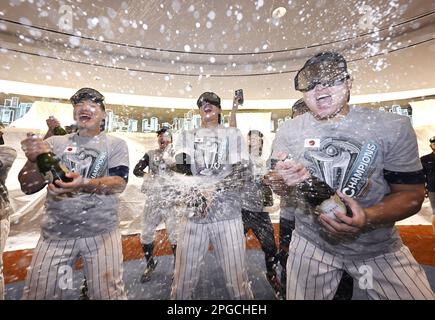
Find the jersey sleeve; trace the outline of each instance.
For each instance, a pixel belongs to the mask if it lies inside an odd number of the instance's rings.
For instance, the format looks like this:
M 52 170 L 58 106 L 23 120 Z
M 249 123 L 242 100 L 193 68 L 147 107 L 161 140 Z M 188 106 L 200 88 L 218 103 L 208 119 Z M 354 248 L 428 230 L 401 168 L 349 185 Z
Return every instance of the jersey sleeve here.
M 393 126 L 388 134 L 387 146 L 384 156 L 384 174 L 385 178 L 389 183 L 406 184 L 413 184 L 424 183 L 424 177 L 421 163 L 418 152 L 418 146 L 415 132 L 412 127 L 410 120 L 406 117 L 399 117 L 391 122 L 392 126 Z
M 290 123 L 291 122 L 287 121 L 283 124 L 282 124 L 280 128 L 276 134 L 275 138 L 272 144 L 272 152 L 270 158 L 268 162 L 270 162 L 270 159 L 276 158 L 278 153 L 279 153 L 283 152 L 287 154 L 291 153 L 291 145 L 289 140 L 290 134 Z
M 410 120 L 406 117 L 401 117 L 397 120 L 393 120 L 395 126 L 388 135 L 390 137 L 385 155 L 384 169 L 389 171 L 398 172 L 410 172 L 422 170 L 422 166 L 419 158 L 417 141 L 415 132 L 412 127 Z
M 150 154 L 146 153 L 144 155 L 139 161 L 136 165 L 133 171 L 134 175 L 138 177 L 143 177 L 144 175 L 144 171 L 149 165 L 149 155 Z
M 129 167 L 129 154 L 127 145 L 125 141 L 120 139 L 116 139 L 112 144 L 112 146 L 109 146 L 109 157 L 108 166 L 109 170 L 112 168 L 114 168 L 122 166 Z

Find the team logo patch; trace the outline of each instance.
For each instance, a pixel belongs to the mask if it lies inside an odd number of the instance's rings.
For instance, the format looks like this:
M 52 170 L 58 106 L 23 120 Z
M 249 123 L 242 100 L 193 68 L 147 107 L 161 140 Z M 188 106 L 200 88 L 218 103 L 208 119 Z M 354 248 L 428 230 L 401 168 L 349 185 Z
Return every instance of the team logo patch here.
M 64 151 L 63 153 L 68 154 L 75 154 L 77 150 L 77 147 L 69 146 L 67 146 Z
M 309 139 L 305 139 L 304 144 L 304 148 L 319 148 L 320 146 L 320 139 L 308 138 Z

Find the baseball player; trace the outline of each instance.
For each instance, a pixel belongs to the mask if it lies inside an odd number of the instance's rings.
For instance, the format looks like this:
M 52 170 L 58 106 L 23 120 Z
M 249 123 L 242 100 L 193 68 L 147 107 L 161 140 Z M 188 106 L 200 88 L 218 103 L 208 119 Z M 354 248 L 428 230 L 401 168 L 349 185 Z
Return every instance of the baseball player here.
M 171 172 L 166 160 L 172 158 L 172 133 L 166 128 L 161 128 L 157 133 L 158 149 L 148 151 L 136 165 L 133 172 L 138 177 L 144 177 L 142 190 L 146 195 L 146 200 L 143 215 L 141 239 L 142 246 L 147 264 L 145 269 L 141 276 L 141 282 L 145 282 L 150 280 L 151 274 L 157 264 L 153 257 L 154 243 L 154 235 L 156 227 L 163 221 L 165 221 L 166 229 L 174 256 L 175 262 L 176 246 L 176 232 L 177 216 L 175 211 L 176 205 L 173 200 L 173 188 L 169 185 Z M 144 172 L 149 167 L 149 173 Z M 162 176 L 166 176 L 164 180 Z
M 286 267 L 288 255 L 288 251 L 293 232 L 295 228 L 295 215 L 302 214 L 304 210 L 304 206 L 299 203 L 294 188 L 289 194 L 281 198 L 280 207 L 280 229 L 279 233 L 280 243 L 280 248 L 277 256 L 280 262 L 282 268 L 281 273 L 281 283 L 283 283 L 284 295 L 285 296 L 286 273 L 287 273 Z M 351 300 L 353 293 L 353 279 L 345 270 L 343 274 L 335 294 L 333 300 Z M 309 111 L 303 99 L 299 99 L 292 107 L 292 119 L 293 119 Z
M 3 300 L 5 295 L 4 288 L 3 265 L 3 261 L 2 257 L 6 242 L 9 232 L 10 226 L 10 222 L 9 218 L 13 211 L 9 201 L 9 197 L 5 182 L 9 171 L 11 167 L 17 156 L 16 150 L 10 147 L 0 143 L 0 300 Z M 0 137 L 2 137 L 1 143 L 2 141 L 4 143 L 2 130 L 0 128 Z
M 269 214 L 263 211 L 264 207 L 273 205 L 273 193 L 269 186 L 263 182 L 263 176 L 267 171 L 266 164 L 261 157 L 263 153 L 263 134 L 257 130 L 252 130 L 248 132 L 249 165 L 244 178 L 244 184 L 242 192 L 242 217 L 245 235 L 252 229 L 260 244 L 265 255 L 266 273 L 266 278 L 274 290 L 276 299 L 283 299 L 285 296 L 285 287 L 280 282 L 277 276 L 276 268 L 278 259 L 278 250 L 275 242 L 274 229 Z M 230 122 L 230 127 L 237 127 L 237 119 L 236 115 L 240 104 L 240 98 L 236 94 L 233 99 L 233 107 L 231 111 Z
M 265 185 L 262 180 L 267 170 L 265 161 L 261 158 L 263 145 L 263 134 L 257 130 L 252 130 L 248 132 L 248 139 L 249 161 L 248 168 L 241 195 L 242 201 L 242 217 L 245 235 L 246 235 L 250 228 L 259 241 L 265 256 L 266 273 L 266 277 L 273 289 L 277 299 L 282 299 L 282 288 L 276 273 L 277 259 L 277 248 L 274 235 L 274 229 L 269 214 L 264 211 L 264 206 L 273 206 L 273 193 L 269 186 Z
M 199 280 L 200 268 L 204 261 L 204 257 L 208 250 L 210 242 L 213 246 L 213 252 L 224 273 L 225 281 L 231 299 L 252 299 L 253 297 L 246 271 L 245 254 L 246 247 L 241 214 L 240 198 L 242 149 L 243 141 L 240 131 L 235 128 L 226 128 L 220 124 L 221 110 L 221 99 L 214 92 L 204 92 L 197 101 L 201 117 L 201 128 L 182 132 L 175 145 L 177 167 L 186 166 L 182 171 L 193 176 L 192 190 L 191 194 L 195 197 L 190 202 L 187 216 L 182 220 L 177 244 L 177 255 L 171 299 L 192 299 L 193 292 Z
M 352 83 L 345 58 L 336 52 L 322 52 L 309 59 L 295 77 L 295 88 L 303 93 L 303 97 L 310 111 L 283 124 L 276 136 L 273 146 L 273 157 L 280 160 L 269 176 L 278 193 L 281 186 L 293 187 L 313 175 L 330 185 L 351 210 L 351 216 L 340 209 L 328 212 L 305 203 L 304 213 L 296 215 L 296 228 L 292 236 L 287 263 L 287 299 L 332 299 L 337 289 L 343 270 L 349 273 L 366 293 L 369 299 L 435 299 L 423 269 L 417 263 L 407 247 L 403 245 L 394 223 L 419 212 L 424 196 L 424 182 L 415 133 L 408 118 L 367 108 L 352 107 L 348 105 Z
M 78 132 L 62 136 L 53 136 L 44 141 L 31 133 L 22 142 L 22 147 L 28 160 L 19 174 L 21 189 L 27 194 L 32 194 L 47 186 L 48 191 L 41 228 L 41 236 L 35 249 L 31 264 L 28 270 L 22 299 L 63 299 L 64 289 L 72 289 L 73 267 L 78 257 L 82 257 L 84 264 L 84 273 L 88 283 L 89 290 L 88 294 L 91 299 L 126 299 L 122 277 L 122 256 L 121 237 L 118 227 L 118 194 L 124 190 L 128 179 L 128 151 L 126 143 L 122 140 L 100 132 L 100 124 L 106 115 L 103 96 L 96 90 L 89 88 L 81 88 L 70 99 L 73 106 L 73 114 L 78 127 Z M 53 176 L 48 175 L 44 176 L 39 172 L 36 163 L 36 156 L 52 151 L 70 171 L 66 175 L 72 182 L 53 180 Z

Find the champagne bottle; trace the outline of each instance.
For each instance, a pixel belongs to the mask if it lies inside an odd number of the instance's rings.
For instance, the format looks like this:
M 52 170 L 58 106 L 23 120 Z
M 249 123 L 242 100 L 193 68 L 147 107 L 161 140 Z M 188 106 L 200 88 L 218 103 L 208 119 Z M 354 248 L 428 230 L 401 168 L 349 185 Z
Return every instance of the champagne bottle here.
M 296 193 L 298 197 L 303 197 L 311 206 L 316 207 L 318 206 L 322 212 L 331 217 L 335 219 L 335 212 L 341 212 L 346 214 L 347 216 L 352 217 L 352 212 L 350 208 L 344 203 L 336 193 L 336 191 L 332 188 L 325 182 L 321 180 L 314 176 L 311 177 L 302 182 L 297 185 Z
M 273 206 L 273 194 L 272 190 L 269 186 L 262 184 L 261 183 L 262 199 L 262 205 L 265 207 L 269 207 Z
M 67 132 L 64 128 L 60 126 L 57 126 L 53 128 L 53 134 L 57 136 L 64 135 L 68 134 L 67 133 Z M 51 116 L 48 118 L 52 119 L 55 117 Z
M 63 128 L 60 126 L 58 126 L 54 128 L 53 131 L 54 135 L 66 135 L 67 133 L 67 131 Z
M 188 208 L 192 208 L 193 210 L 189 216 L 190 217 L 205 217 L 207 205 L 207 200 L 197 189 L 193 188 L 191 188 L 189 196 L 187 202 L 187 206 Z
M 335 219 L 335 212 L 341 212 L 346 214 L 347 216 L 352 217 L 352 212 L 350 208 L 344 203 L 336 193 L 336 191 L 325 182 L 321 180 L 315 176 L 311 176 L 311 177 L 303 181 L 296 185 L 296 196 L 299 198 L 303 198 L 307 203 L 313 207 L 319 207 L 321 211 L 331 218 Z M 278 160 L 274 159 L 271 159 L 271 164 L 272 168 L 274 168 Z
M 37 156 L 37 165 L 39 170 L 44 176 L 48 177 L 48 179 L 51 183 L 57 180 L 60 180 L 64 182 L 70 182 L 74 180 L 71 178 L 65 176 L 69 172 L 66 166 L 60 162 L 57 158 L 53 152 L 47 152 L 49 153 L 44 153 Z

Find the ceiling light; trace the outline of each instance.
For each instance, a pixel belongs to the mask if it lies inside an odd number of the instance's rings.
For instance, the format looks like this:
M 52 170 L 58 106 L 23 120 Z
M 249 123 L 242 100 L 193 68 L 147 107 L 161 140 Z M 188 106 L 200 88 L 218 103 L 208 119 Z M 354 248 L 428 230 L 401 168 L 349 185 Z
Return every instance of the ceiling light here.
M 279 7 L 275 9 L 274 9 L 272 13 L 272 17 L 275 19 L 277 19 L 281 18 L 285 15 L 287 10 L 283 7 Z

